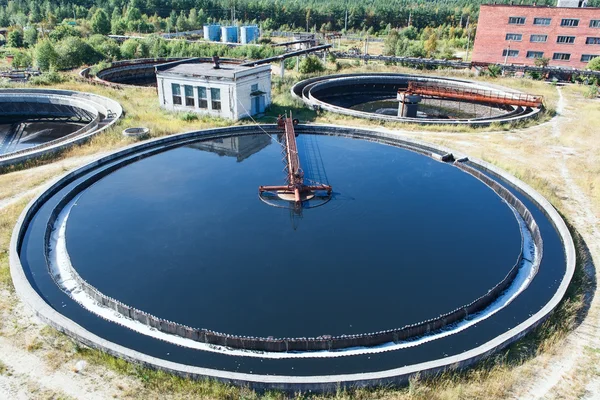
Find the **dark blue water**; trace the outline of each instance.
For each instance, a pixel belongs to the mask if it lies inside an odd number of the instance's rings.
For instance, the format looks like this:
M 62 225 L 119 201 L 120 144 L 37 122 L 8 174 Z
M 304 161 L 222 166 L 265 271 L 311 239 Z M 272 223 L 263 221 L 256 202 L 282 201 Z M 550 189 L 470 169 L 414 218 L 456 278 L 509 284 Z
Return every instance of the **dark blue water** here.
M 191 326 L 234 334 L 275 337 L 332 335 L 368 332 L 394 328 L 432 318 L 476 299 L 498 283 L 513 265 L 520 250 L 520 233 L 512 211 L 484 184 L 457 169 L 403 149 L 357 140 L 318 136 L 310 139 L 318 143 L 329 182 L 337 195 L 324 207 L 307 210 L 292 222 L 290 211 L 267 206 L 257 198 L 257 186 L 284 183 L 279 145 L 270 144 L 242 160 L 197 149 L 214 148 L 215 144 L 178 148 L 137 161 L 105 177 L 84 192 L 71 213 L 67 229 L 68 249 L 73 263 L 83 278 L 106 294 L 151 314 Z M 301 150 L 307 137 L 298 137 Z

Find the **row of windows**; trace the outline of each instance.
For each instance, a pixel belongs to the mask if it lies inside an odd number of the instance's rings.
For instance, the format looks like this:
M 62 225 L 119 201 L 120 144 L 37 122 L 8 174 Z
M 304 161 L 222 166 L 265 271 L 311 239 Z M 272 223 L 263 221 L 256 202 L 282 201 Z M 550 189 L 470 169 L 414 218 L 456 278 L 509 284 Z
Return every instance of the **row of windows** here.
M 564 44 L 574 44 L 576 37 L 574 36 L 557 36 L 557 43 Z M 538 42 L 536 43 L 546 42 L 548 38 L 548 35 L 531 34 L 530 37 L 530 42 Z M 522 34 L 511 33 L 507 33 L 505 39 L 505 40 L 510 41 L 522 41 Z M 585 43 L 589 45 L 593 45 L 600 44 L 600 37 L 587 37 Z
M 172 83 L 172 89 L 173 105 L 182 105 L 185 98 L 185 106 L 190 107 L 195 107 L 194 87 L 189 85 L 183 85 L 184 91 L 184 98 L 182 98 L 182 93 L 181 89 L 182 85 Z M 207 87 L 196 87 L 197 99 L 198 108 L 204 109 L 208 109 Z M 220 88 L 210 88 L 211 102 L 211 110 L 221 110 L 221 105 Z
M 562 18 L 560 25 L 562 27 L 578 27 L 580 20 L 576 19 Z M 550 25 L 552 18 L 535 17 L 533 20 L 533 25 L 537 25 L 546 26 Z M 516 25 L 524 25 L 526 22 L 526 17 L 509 17 L 508 23 Z M 600 28 L 600 20 L 591 20 L 589 26 L 589 27 L 594 28 Z
M 553 53 L 552 60 L 564 60 L 568 61 L 571 57 L 571 55 L 567 53 Z M 519 50 L 504 49 L 502 53 L 502 57 L 518 57 L 519 53 Z M 526 58 L 541 58 L 544 56 L 544 52 L 538 51 L 527 51 Z M 583 54 L 580 60 L 583 62 L 588 62 L 592 59 L 599 56 L 597 55 Z

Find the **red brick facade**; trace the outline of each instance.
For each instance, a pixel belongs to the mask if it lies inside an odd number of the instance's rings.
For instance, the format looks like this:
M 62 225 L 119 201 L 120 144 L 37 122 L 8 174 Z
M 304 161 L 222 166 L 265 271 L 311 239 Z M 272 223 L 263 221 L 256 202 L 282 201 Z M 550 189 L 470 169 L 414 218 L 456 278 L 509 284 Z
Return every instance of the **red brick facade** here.
M 534 65 L 534 58 L 542 53 L 544 57 L 550 58 L 550 65 L 577 68 L 585 68 L 591 56 L 600 56 L 600 8 L 568 8 L 498 5 L 481 5 L 472 58 L 472 62 L 524 65 Z M 577 26 L 561 26 L 563 19 L 579 20 Z M 546 35 L 546 42 L 532 42 L 531 35 L 537 35 L 532 40 L 543 40 Z M 537 20 L 538 24 L 534 25 L 534 19 L 551 19 L 545 21 Z M 508 57 L 502 52 L 507 49 Z M 559 37 L 565 43 L 558 43 Z M 511 18 L 514 23 L 508 24 Z M 538 23 L 548 23 L 543 25 Z

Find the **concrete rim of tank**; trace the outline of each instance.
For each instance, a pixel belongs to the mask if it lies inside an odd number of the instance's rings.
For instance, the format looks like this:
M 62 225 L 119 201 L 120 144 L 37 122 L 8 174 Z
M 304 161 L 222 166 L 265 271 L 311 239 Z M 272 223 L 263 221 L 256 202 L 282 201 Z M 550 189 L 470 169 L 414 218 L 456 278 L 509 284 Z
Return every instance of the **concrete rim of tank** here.
M 104 131 L 117 122 L 123 114 L 122 106 L 116 101 L 106 97 L 94 94 L 67 90 L 51 89 L 0 89 L 0 97 L 19 96 L 14 102 L 50 103 L 54 101 L 88 111 L 94 115 L 94 119 L 85 126 L 77 131 L 60 138 L 25 149 L 0 155 L 0 167 L 12 165 L 21 163 L 63 150 L 76 144 L 84 142 L 92 136 Z
M 468 119 L 452 119 L 452 120 L 436 118 L 429 119 L 401 117 L 354 110 L 344 107 L 334 105 L 322 100 L 312 94 L 312 90 L 329 85 L 343 85 L 347 82 L 347 86 L 352 86 L 363 83 L 371 83 L 375 80 L 392 84 L 401 79 L 409 79 L 424 82 L 433 82 L 448 83 L 469 88 L 490 90 L 501 93 L 523 94 L 523 92 L 492 84 L 455 78 L 409 74 L 387 73 L 359 73 L 355 74 L 341 74 L 321 76 L 304 80 L 294 84 L 290 90 L 292 97 L 302 101 L 306 106 L 353 117 L 390 122 L 416 123 L 426 125 L 463 125 L 481 127 L 488 126 L 493 123 L 512 123 L 537 118 L 542 110 L 537 108 L 529 109 L 522 109 L 516 108 L 499 117 L 488 118 L 484 117 Z
M 36 207 L 46 200 L 45 196 L 50 189 L 64 181 L 96 166 L 103 160 L 109 160 L 143 149 L 211 133 L 227 131 L 240 134 L 256 129 L 256 126 L 241 126 L 195 131 L 151 140 L 147 142 L 126 147 L 67 173 L 46 186 L 43 192 L 29 203 L 20 215 L 12 234 L 9 251 L 9 265 L 15 289 L 20 298 L 46 323 L 86 345 L 134 363 L 186 377 L 204 377 L 242 386 L 249 386 L 256 389 L 276 389 L 288 391 L 335 391 L 341 386 L 354 388 L 390 384 L 402 384 L 408 382 L 409 377 L 417 373 L 433 375 L 449 369 L 465 368 L 509 345 L 525 335 L 544 321 L 559 303 L 565 294 L 575 270 L 576 256 L 573 240 L 565 223 L 559 214 L 545 198 L 531 187 L 505 171 L 481 160 L 469 159 L 471 163 L 488 172 L 495 174 L 529 197 L 549 219 L 560 237 L 565 251 L 566 269 L 559 286 L 552 297 L 543 308 L 515 327 L 487 342 L 463 353 L 445 358 L 382 371 L 350 374 L 310 376 L 284 376 L 251 374 L 218 370 L 181 364 L 150 356 L 114 343 L 95 335 L 61 314 L 44 301 L 31 285 L 25 274 L 18 252 L 29 221 L 36 211 Z M 314 125 L 311 127 L 324 131 L 338 132 L 346 131 L 349 135 L 353 132 L 361 132 L 381 138 L 392 136 L 398 139 L 397 135 L 369 130 L 330 125 Z M 450 153 L 449 149 L 416 140 L 401 138 L 404 143 L 426 154 L 437 155 Z M 452 152 L 459 158 L 464 158 L 463 154 Z M 269 124 L 264 129 L 273 128 Z

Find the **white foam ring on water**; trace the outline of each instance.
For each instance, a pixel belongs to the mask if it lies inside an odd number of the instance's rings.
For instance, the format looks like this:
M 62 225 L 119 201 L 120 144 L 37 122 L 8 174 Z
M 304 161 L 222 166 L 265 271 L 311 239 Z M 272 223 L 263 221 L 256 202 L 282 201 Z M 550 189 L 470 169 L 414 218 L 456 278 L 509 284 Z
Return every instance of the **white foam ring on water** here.
M 513 211 L 518 221 L 523 236 L 523 258 L 517 274 L 510 287 L 506 290 L 488 307 L 480 312 L 476 313 L 461 321 L 427 335 L 399 342 L 393 342 L 371 347 L 357 347 L 334 350 L 295 352 L 271 352 L 237 349 L 205 343 L 163 332 L 125 316 L 112 309 L 102 305 L 80 288 L 72 273 L 73 267 L 67 250 L 66 235 L 66 226 L 71 210 L 80 196 L 76 196 L 61 212 L 55 222 L 49 245 L 49 254 L 50 269 L 60 288 L 85 309 L 107 320 L 123 326 L 141 334 L 153 337 L 180 346 L 193 349 L 238 356 L 278 359 L 293 358 L 319 358 L 349 356 L 378 353 L 397 350 L 412 347 L 458 333 L 471 327 L 495 314 L 512 302 L 517 296 L 527 288 L 538 271 L 533 266 L 538 265 L 537 260 L 539 253 L 524 220 L 514 208 L 506 203 Z

